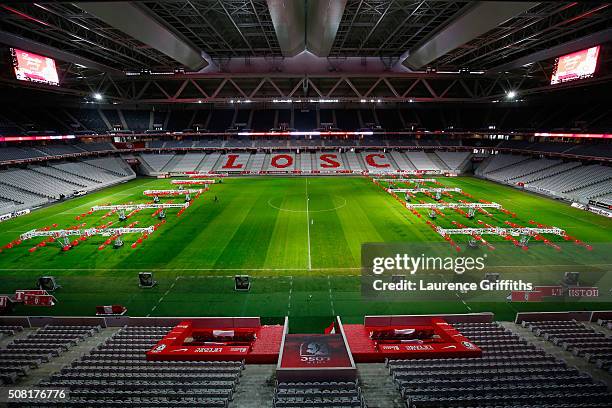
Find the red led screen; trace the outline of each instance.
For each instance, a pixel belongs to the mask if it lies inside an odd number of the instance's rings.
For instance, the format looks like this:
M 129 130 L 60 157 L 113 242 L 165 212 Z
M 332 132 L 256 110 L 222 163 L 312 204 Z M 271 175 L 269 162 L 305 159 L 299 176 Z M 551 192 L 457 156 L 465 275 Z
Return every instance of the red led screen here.
M 59 79 L 54 59 L 18 49 L 12 49 L 13 64 L 16 77 L 19 80 L 42 83 L 59 86 Z
M 556 62 L 554 71 L 551 80 L 551 84 L 556 84 L 579 79 L 587 78 L 592 76 L 596 70 L 600 46 L 596 46 L 583 50 L 579 51 L 559 57 Z

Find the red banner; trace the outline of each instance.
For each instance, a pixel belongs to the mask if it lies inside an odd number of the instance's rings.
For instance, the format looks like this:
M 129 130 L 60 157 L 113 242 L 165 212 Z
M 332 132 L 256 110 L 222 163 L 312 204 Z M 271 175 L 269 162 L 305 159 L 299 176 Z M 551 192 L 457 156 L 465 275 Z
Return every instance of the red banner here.
M 124 315 L 127 310 L 128 309 L 121 305 L 108 305 L 106 306 L 96 306 L 96 315 Z
M 168 334 L 146 353 L 148 361 L 194 361 L 227 360 L 235 361 L 244 359 L 250 353 L 252 346 L 252 341 L 237 341 L 246 337 L 255 339 L 256 328 L 194 328 L 192 322 L 185 321 L 174 327 Z M 197 345 L 186 343 L 187 339 L 195 339 L 199 337 L 209 339 L 205 341 L 199 341 Z
M 16 302 L 24 302 L 25 296 L 26 295 L 46 295 L 48 294 L 46 290 L 16 290 L 14 300 Z
M 281 368 L 339 368 L 351 367 L 351 360 L 341 334 L 330 334 L 326 335 L 318 334 L 288 334 L 285 338 L 284 347 L 282 353 Z
M 430 344 L 379 344 L 378 349 L 381 354 L 394 356 L 389 358 L 436 358 L 453 357 L 457 358 L 464 357 L 473 357 L 472 352 L 480 351 L 474 344 L 466 340 L 455 344 L 434 343 Z
M 158 343 L 154 348 L 147 352 L 147 356 L 155 356 L 154 361 L 167 360 L 167 361 L 176 360 L 184 361 L 197 360 L 203 356 L 217 356 L 217 359 L 236 360 L 236 357 L 244 358 L 249 353 L 249 346 L 236 346 L 216 345 L 196 346 L 168 347 L 167 345 Z
M 543 296 L 541 292 L 537 291 L 513 291 L 511 295 L 511 302 L 538 302 L 542 301 Z
M 224 174 L 206 173 L 184 172 L 191 178 L 197 179 L 214 177 L 216 178 L 225 177 L 225 175 Z
M 540 292 L 543 297 L 558 297 L 563 296 L 563 288 L 560 286 L 536 286 L 535 285 L 534 290 Z
M 2 311 L 8 308 L 10 300 L 8 296 L 0 296 L 0 311 Z
M 356 362 L 382 362 L 387 359 L 454 358 L 465 358 L 480 357 L 482 353 L 480 348 L 441 318 L 424 316 L 419 318 L 403 320 L 400 324 L 395 324 L 383 326 L 373 320 L 366 319 L 368 326 L 362 325 L 344 325 L 344 330 L 354 358 Z
M 55 304 L 55 300 L 54 296 L 50 295 L 46 295 L 24 294 L 24 305 L 29 306 L 37 306 L 50 307 Z
M 599 295 L 599 291 L 598 287 L 572 287 L 568 289 L 568 296 L 571 297 L 598 297 Z
M 199 179 L 194 179 L 192 180 L 173 180 L 172 179 L 171 184 L 178 185 L 200 185 L 215 184 L 215 180 Z

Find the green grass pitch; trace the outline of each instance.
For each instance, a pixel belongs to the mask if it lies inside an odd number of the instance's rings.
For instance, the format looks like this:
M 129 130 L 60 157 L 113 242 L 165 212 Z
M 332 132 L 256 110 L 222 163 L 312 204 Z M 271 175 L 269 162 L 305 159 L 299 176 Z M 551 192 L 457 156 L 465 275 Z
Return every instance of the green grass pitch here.
M 41 240 L 28 241 L 0 253 L 0 294 L 33 287 L 38 276 L 55 275 L 62 286 L 56 293 L 59 303 L 51 309 L 16 307 L 15 314 L 93 315 L 95 305 L 124 304 L 131 316 L 261 316 L 270 323 L 288 315 L 292 318 L 292 330 L 318 330 L 327 325 L 332 315 L 339 315 L 347 322 L 358 322 L 367 314 L 455 313 L 493 311 L 499 319 L 512 319 L 517 310 L 601 309 L 612 305 L 584 302 L 568 305 L 548 303 L 512 304 L 501 302 L 381 302 L 362 299 L 359 279 L 360 251 L 362 242 L 444 242 L 441 238 L 388 194 L 364 177 L 259 177 L 255 178 L 228 178 L 205 193 L 179 218 L 174 210 L 168 210 L 167 223 L 134 250 L 129 245 L 138 237 L 125 235 L 125 247 L 98 249 L 104 238 L 92 237 L 66 253 L 53 243 L 32 253 L 27 250 Z M 517 214 L 520 221 L 534 219 L 541 223 L 558 226 L 588 243 L 612 243 L 612 220 L 573 208 L 565 204 L 471 177 L 443 178 L 444 185 L 459 187 L 478 198 L 497 202 Z M 76 216 L 87 211 L 94 205 L 111 203 L 144 202 L 143 189 L 171 189 L 170 180 L 143 178 L 35 211 L 29 215 L 0 223 L 0 245 L 5 245 L 27 230 L 58 224 L 58 229 L 86 222 L 88 227 L 111 221 L 118 225 L 116 214 L 102 221 L 103 210 L 76 221 Z M 234 293 L 232 277 L 236 273 L 253 275 L 252 290 L 247 293 Z M 152 289 L 138 289 L 137 273 L 141 271 L 153 271 L 160 285 Z M 156 223 L 151 210 L 145 210 L 129 219 L 145 226 Z

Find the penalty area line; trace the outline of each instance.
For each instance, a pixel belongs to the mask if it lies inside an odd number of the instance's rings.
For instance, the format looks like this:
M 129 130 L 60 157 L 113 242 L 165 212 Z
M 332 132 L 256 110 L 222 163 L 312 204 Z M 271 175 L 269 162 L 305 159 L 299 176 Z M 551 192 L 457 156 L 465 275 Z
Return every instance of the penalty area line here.
M 470 313 L 472 310 L 472 309 L 461 296 L 457 293 L 456 294 L 456 295 L 467 309 Z

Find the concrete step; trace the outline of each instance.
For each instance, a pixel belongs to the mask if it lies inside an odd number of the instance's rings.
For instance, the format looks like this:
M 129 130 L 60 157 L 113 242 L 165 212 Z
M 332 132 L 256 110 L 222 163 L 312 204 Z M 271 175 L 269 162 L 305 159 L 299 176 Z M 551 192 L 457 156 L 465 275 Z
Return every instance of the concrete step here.
M 9 344 L 18 339 L 24 339 L 30 334 L 35 332 L 36 328 L 33 329 L 24 327 L 22 331 L 20 332 L 16 332 L 15 335 L 9 336 L 5 336 L 1 338 L 0 339 L 0 349 L 4 348 Z
M 32 386 L 38 384 L 41 380 L 49 378 L 53 374 L 60 371 L 64 367 L 79 359 L 84 355 L 88 354 L 93 349 L 104 342 L 122 328 L 116 327 L 104 328 L 94 335 L 86 338 L 57 357 L 53 358 L 48 362 L 42 364 L 37 368 L 30 371 L 28 376 L 22 379 L 17 386 Z
M 561 360 L 565 361 L 568 366 L 575 367 L 579 370 L 588 373 L 594 380 L 604 382 L 611 392 L 612 390 L 612 376 L 607 372 L 596 367 L 595 365 L 588 362 L 584 358 L 576 356 L 542 337 L 538 337 L 530 330 L 512 322 L 499 322 L 502 326 L 510 330 L 525 339 L 530 343 Z
M 271 364 L 265 365 L 247 364 L 234 394 L 234 399 L 230 404 L 230 408 L 249 408 L 272 407 L 272 403 L 275 389 L 275 374 L 276 366 Z
M 435 153 L 426 153 L 426 154 L 433 163 L 437 165 L 439 169 L 444 170 L 450 170 L 449 166 L 434 152 Z
M 612 337 L 612 331 L 602 326 L 595 322 L 582 322 L 586 327 L 591 328 L 597 332 L 603 334 L 607 337 Z
M 396 386 L 393 382 L 388 370 L 383 363 L 371 363 L 367 364 L 357 364 L 358 369 L 359 383 L 364 398 L 368 408 L 405 408 L 405 404 L 401 397 L 400 393 Z

